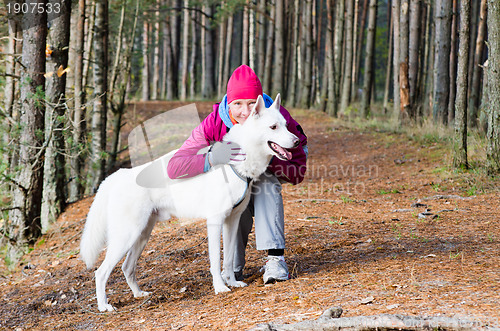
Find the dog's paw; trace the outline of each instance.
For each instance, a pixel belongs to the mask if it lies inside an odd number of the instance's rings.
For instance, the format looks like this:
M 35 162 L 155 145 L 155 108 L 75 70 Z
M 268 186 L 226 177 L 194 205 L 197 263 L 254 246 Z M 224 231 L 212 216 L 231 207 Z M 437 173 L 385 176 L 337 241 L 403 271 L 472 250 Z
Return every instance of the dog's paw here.
M 151 292 L 144 291 L 140 291 L 136 293 L 134 293 L 134 297 L 137 298 L 147 297 L 147 296 L 151 295 Z
M 232 291 L 227 286 L 223 285 L 221 286 L 216 286 L 216 287 L 214 286 L 215 293 L 217 294 L 222 293 L 228 292 Z
M 247 285 L 248 284 L 242 281 L 237 281 L 233 284 L 231 284 L 231 286 L 236 287 L 246 287 Z
M 104 312 L 108 311 L 109 312 L 113 312 L 117 310 L 111 305 L 107 303 L 106 304 L 100 305 L 99 304 L 98 308 L 100 312 Z

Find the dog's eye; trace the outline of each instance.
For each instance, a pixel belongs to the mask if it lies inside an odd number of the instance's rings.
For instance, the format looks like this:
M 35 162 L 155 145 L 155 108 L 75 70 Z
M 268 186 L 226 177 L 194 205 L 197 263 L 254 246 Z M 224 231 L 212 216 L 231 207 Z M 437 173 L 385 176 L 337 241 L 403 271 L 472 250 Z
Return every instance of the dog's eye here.
M 274 124 L 269 127 L 273 130 L 276 130 L 277 129 L 277 125 L 275 124 Z

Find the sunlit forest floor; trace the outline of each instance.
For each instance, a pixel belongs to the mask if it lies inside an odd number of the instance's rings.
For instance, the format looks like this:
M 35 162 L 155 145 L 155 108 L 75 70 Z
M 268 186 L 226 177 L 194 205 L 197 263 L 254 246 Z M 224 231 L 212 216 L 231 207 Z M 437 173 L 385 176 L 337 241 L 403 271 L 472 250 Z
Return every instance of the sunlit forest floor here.
M 134 299 L 119 268 L 115 269 L 108 284 L 109 301 L 119 309 L 116 313 L 99 313 L 96 306 L 93 272 L 87 270 L 78 258 L 79 241 L 92 196 L 70 205 L 54 226 L 12 272 L 2 267 L 0 278 L 0 329 L 114 329 L 235 330 L 248 329 L 260 323 L 273 322 L 291 323 L 316 318 L 326 309 L 333 306 L 343 307 L 345 317 L 386 313 L 419 316 L 465 317 L 481 326 L 500 326 L 500 245 L 500 204 L 499 179 L 489 179 L 480 168 L 461 173 L 451 169 L 451 152 L 440 138 L 420 138 L 374 126 L 361 126 L 348 121 L 334 120 L 317 111 L 291 110 L 292 114 L 302 125 L 308 137 L 310 154 L 306 179 L 298 186 L 283 186 L 287 243 L 286 257 L 293 279 L 270 285 L 263 285 L 260 269 L 264 262 L 262 252 L 256 251 L 251 237 L 245 276 L 248 287 L 235 289 L 227 294 L 215 295 L 212 289 L 204 221 L 186 222 L 170 220 L 157 226 L 139 262 L 138 279 L 144 290 L 154 292 L 149 298 Z M 130 107 L 123 136 L 140 121 L 181 105 L 177 103 L 151 102 Z M 197 103 L 198 108 L 205 116 L 211 109 L 211 103 Z M 476 151 L 475 165 L 481 165 L 481 153 Z M 121 159 L 126 164 L 126 152 Z

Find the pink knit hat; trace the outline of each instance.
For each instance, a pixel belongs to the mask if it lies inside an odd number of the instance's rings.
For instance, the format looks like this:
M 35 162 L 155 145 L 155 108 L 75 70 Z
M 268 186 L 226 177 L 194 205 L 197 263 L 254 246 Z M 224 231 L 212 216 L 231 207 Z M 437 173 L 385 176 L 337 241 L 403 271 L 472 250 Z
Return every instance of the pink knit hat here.
M 256 74 L 248 65 L 242 65 L 234 71 L 229 80 L 227 86 L 227 102 L 228 104 L 235 100 L 240 99 L 257 99 L 258 96 L 263 94 L 262 86 L 260 81 Z

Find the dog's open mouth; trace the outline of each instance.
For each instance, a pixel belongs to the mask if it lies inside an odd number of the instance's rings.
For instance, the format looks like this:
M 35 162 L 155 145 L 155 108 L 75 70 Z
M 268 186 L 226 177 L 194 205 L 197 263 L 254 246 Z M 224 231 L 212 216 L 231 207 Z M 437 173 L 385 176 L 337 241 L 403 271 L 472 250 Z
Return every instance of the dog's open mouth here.
M 292 157 L 292 153 L 287 150 L 279 145 L 271 141 L 268 141 L 268 144 L 271 149 L 275 153 L 277 157 L 283 160 L 290 160 Z

